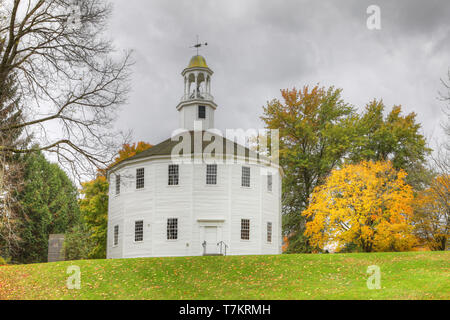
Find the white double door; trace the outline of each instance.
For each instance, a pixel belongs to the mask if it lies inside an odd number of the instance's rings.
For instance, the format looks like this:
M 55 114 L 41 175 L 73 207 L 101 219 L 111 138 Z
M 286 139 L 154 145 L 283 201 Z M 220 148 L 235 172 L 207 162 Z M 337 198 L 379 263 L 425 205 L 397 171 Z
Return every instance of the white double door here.
M 205 226 L 204 229 L 204 233 L 205 253 L 208 254 L 215 254 L 220 253 L 218 242 L 220 241 L 218 231 L 218 227 L 216 226 Z

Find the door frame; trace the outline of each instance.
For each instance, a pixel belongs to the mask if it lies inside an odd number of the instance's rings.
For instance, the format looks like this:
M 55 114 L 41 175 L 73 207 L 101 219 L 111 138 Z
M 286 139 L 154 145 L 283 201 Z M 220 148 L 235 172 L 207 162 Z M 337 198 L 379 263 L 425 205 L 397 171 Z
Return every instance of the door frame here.
M 217 233 L 217 242 L 223 241 L 223 222 L 213 221 L 204 221 L 200 222 L 199 220 L 200 234 L 200 238 L 199 255 L 203 255 L 203 249 L 202 244 L 205 240 L 205 233 L 206 227 L 216 227 Z
M 206 242 L 206 245 L 204 253 L 209 254 L 214 254 L 219 253 L 218 247 L 217 243 L 219 243 L 219 228 L 216 226 L 203 226 L 203 236 L 202 245 L 206 240 L 207 242 L 207 230 L 209 230 L 215 233 L 215 237 L 216 239 L 214 243 L 210 243 Z

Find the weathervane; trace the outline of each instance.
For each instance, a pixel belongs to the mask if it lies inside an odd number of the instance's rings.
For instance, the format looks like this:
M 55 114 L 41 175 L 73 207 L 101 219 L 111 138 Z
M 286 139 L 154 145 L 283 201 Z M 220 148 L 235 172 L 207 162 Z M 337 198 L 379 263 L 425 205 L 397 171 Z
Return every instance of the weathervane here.
M 203 43 L 199 43 L 199 37 L 197 34 L 197 43 L 193 46 L 189 47 L 192 48 L 196 48 L 197 52 L 197 56 L 199 52 L 199 48 L 203 46 L 207 46 L 209 44 L 206 42 L 202 44 Z

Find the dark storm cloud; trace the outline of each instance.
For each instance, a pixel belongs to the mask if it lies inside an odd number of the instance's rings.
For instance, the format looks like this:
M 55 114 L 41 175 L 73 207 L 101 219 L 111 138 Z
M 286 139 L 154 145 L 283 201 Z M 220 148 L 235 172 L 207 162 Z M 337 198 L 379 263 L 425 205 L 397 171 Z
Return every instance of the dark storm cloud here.
M 395 104 L 401 104 L 406 112 L 416 112 L 428 138 L 438 138 L 442 133 L 439 126 L 443 104 L 437 100 L 438 91 L 443 89 L 440 83 L 450 65 L 450 1 L 440 1 L 271 1 L 263 0 L 235 1 L 178 1 L 130 0 L 116 2 L 110 30 L 118 48 L 130 48 L 134 50 L 135 65 L 130 100 L 121 113 L 118 125 L 124 129 L 133 129 L 136 139 L 157 143 L 169 136 L 172 130 L 178 126 L 178 116 L 175 108 L 182 94 L 183 84 L 180 73 L 195 52 L 187 47 L 194 43 L 196 34 L 210 45 L 201 52 L 214 72 L 212 90 L 219 107 L 216 112 L 216 124 L 219 129 L 232 128 L 256 128 L 262 125 L 259 119 L 266 101 L 280 97 L 279 89 L 318 84 L 343 88 L 344 100 L 360 108 L 374 98 L 382 98 L 389 108 Z M 381 7 L 381 30 L 374 31 L 366 29 L 366 9 L 371 3 Z

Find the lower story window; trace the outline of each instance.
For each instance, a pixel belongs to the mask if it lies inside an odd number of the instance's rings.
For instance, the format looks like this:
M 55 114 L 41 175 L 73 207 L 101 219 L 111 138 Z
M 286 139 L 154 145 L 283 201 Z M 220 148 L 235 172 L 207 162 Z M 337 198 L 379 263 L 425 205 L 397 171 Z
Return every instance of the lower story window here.
M 170 240 L 174 240 L 178 239 L 178 218 L 169 218 L 167 221 L 167 239 Z
M 118 244 L 119 231 L 119 227 L 120 226 L 116 225 L 114 227 L 114 240 L 113 242 L 114 246 L 117 246 Z
M 272 224 L 271 222 L 267 222 L 267 242 L 272 242 Z
M 241 219 L 241 239 L 244 240 L 249 240 L 250 238 L 250 220 L 248 219 Z
M 135 240 L 136 242 L 140 242 L 143 241 L 143 220 L 138 220 L 140 221 L 135 221 Z

